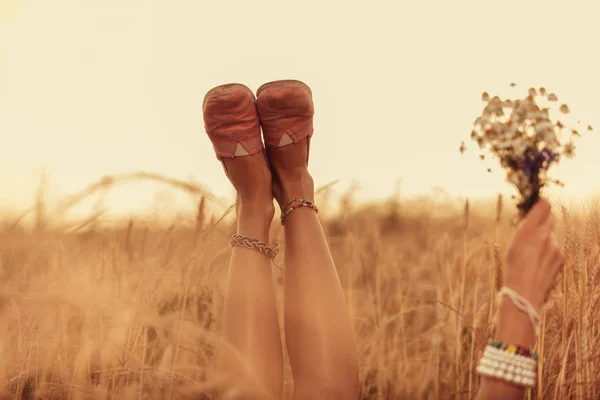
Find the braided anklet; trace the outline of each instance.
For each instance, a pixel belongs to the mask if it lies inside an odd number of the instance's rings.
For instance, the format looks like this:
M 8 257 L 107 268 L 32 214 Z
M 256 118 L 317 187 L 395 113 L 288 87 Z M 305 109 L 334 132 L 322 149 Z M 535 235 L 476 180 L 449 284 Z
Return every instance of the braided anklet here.
M 282 268 L 275 263 L 275 259 L 280 250 L 279 248 L 279 244 L 277 241 L 273 246 L 269 246 L 265 243 L 259 240 L 246 236 L 242 235 L 234 234 L 231 239 L 231 245 L 234 246 L 241 247 L 257 251 L 266 257 L 272 260 L 273 264 L 279 268 Z
M 304 199 L 298 198 L 294 198 L 288 201 L 287 201 L 285 205 L 281 207 L 281 224 L 284 225 L 284 221 L 287 216 L 292 212 L 297 209 L 303 207 L 307 207 L 313 209 L 318 215 L 318 207 L 312 202 Z

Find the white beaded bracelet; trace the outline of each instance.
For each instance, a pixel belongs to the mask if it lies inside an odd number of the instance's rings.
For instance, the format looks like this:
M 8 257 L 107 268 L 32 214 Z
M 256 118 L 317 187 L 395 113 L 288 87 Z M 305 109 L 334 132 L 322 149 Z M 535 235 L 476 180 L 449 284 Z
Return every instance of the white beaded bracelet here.
M 537 361 L 531 358 L 499 349 L 491 345 L 488 345 L 480 361 L 476 370 L 478 374 L 491 378 L 505 381 L 509 383 L 528 388 L 535 387 L 536 383 L 537 369 Z

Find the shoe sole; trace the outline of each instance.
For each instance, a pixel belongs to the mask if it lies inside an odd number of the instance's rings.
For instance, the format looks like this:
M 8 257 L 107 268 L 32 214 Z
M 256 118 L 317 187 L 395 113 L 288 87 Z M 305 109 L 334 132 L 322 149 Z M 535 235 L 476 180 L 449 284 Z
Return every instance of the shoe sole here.
M 297 80 L 277 80 L 279 81 L 274 81 L 266 83 L 260 86 L 257 90 L 256 97 L 260 96 L 260 93 L 265 90 L 272 87 L 283 87 L 292 88 L 296 87 L 298 88 L 302 88 L 308 91 L 312 98 L 312 91 L 308 85 L 301 81 Z

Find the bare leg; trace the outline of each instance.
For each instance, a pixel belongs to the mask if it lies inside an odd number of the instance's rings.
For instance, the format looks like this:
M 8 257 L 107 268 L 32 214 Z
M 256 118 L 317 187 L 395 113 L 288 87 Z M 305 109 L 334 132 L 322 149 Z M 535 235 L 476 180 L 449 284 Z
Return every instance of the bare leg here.
M 222 346 L 218 360 L 218 366 L 221 371 L 229 372 L 238 375 L 250 373 L 262 384 L 273 399 L 280 399 L 283 389 L 283 361 L 281 339 L 271 272 L 270 260 L 256 251 L 234 246 L 230 262 L 223 318 L 223 339 L 239 353 Z M 237 233 L 269 243 L 269 229 L 274 213 L 273 202 L 270 189 L 271 181 L 270 174 L 263 153 L 254 155 L 225 159 L 225 163 L 231 180 L 238 192 L 238 216 Z M 253 386 L 248 381 L 245 385 Z
M 286 342 L 294 377 L 294 399 L 358 399 L 358 371 L 355 341 L 348 315 L 344 294 L 318 217 L 314 210 L 304 207 L 294 211 L 284 220 L 285 239 L 284 309 Z M 268 154 L 273 174 L 274 194 L 279 204 L 283 205 L 293 197 L 314 201 L 314 184 L 306 166 L 307 154 L 307 138 L 297 143 L 277 148 L 269 148 Z
M 283 391 L 283 360 L 281 340 L 270 261 L 266 256 L 255 250 L 235 246 L 231 257 L 224 305 L 222 335 L 223 341 L 217 359 L 217 368 L 234 379 L 235 387 L 244 399 L 280 399 Z M 237 233 L 269 244 L 269 230 L 274 214 L 271 177 L 261 139 L 260 123 L 256 110 L 254 94 L 246 87 L 239 84 L 229 84 L 217 87 L 208 92 L 203 103 L 203 114 L 207 133 L 219 158 L 223 160 L 223 165 L 226 173 L 237 192 Z

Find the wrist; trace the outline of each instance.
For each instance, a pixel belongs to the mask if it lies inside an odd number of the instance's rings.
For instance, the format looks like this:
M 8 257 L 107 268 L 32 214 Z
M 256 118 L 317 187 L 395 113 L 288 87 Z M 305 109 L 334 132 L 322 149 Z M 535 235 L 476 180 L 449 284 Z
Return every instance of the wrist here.
M 535 342 L 535 331 L 527 313 L 520 310 L 510 299 L 505 297 L 501 300 L 498 316 L 498 324 L 496 332 L 496 339 L 505 343 L 527 347 L 532 347 Z
M 520 285 L 507 283 L 505 286 L 515 292 L 521 297 L 529 302 L 539 314 L 543 306 L 545 301 L 544 302 L 543 296 L 538 293 L 537 288 L 531 288 L 527 289 Z

